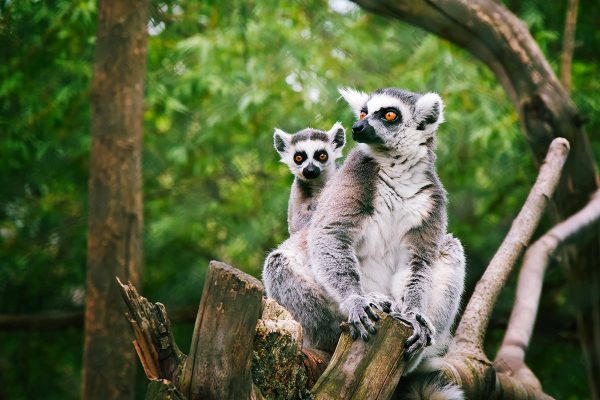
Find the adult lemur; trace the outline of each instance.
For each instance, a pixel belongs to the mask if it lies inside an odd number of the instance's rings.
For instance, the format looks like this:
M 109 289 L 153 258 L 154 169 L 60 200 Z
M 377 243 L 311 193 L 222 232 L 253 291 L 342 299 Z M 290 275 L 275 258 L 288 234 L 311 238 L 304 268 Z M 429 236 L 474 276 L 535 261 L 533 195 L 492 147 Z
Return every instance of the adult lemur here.
M 345 141 L 345 131 L 340 122 L 336 122 L 328 132 L 309 128 L 304 129 L 292 135 L 275 128 L 274 137 L 274 146 L 281 157 L 281 161 L 287 165 L 295 178 L 291 190 L 288 206 L 288 228 L 290 235 L 307 226 L 316 207 L 316 201 L 321 190 L 327 181 L 334 174 L 337 167 L 335 160 L 341 157 Z
M 437 94 L 429 93 L 422 95 L 390 87 L 368 94 L 347 89 L 340 92 L 360 120 L 352 126 L 352 138 L 360 143 L 349 155 L 343 165 L 323 189 L 309 227 L 295 234 L 267 257 L 263 273 L 267 293 L 287 308 L 304 327 L 308 343 L 325 347 L 334 345 L 339 331 L 335 323 L 347 318 L 354 339 L 360 336 L 366 341 L 375 330 L 372 320 L 378 319 L 373 309 L 391 309 L 391 315 L 411 325 L 414 332 L 406 343 L 407 371 L 429 368 L 429 363 L 423 361 L 444 353 L 450 338 L 450 329 L 458 310 L 464 277 L 464 253 L 460 242 L 447 233 L 446 193 L 435 171 L 435 133 L 443 118 L 443 103 Z M 446 393 L 446 398 L 462 398 L 461 394 L 452 390 Z

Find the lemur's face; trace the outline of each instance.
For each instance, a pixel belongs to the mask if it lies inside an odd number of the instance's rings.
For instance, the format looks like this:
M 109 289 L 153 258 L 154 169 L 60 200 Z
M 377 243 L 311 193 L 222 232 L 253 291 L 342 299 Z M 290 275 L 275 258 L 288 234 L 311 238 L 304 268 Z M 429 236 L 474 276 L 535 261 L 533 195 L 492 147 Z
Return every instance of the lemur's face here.
M 422 95 L 395 88 L 386 88 L 368 94 L 350 89 L 341 89 L 340 93 L 349 104 L 359 120 L 352 126 L 352 136 L 355 141 L 367 144 L 375 148 L 391 150 L 402 150 L 414 148 L 424 143 L 433 136 L 439 124 L 443 122 L 443 104 L 441 98 L 436 93 L 429 93 Z
M 305 180 L 312 180 L 324 175 L 331 171 L 335 170 L 335 160 L 341 156 L 343 147 L 345 143 L 345 133 L 344 129 L 338 121 L 328 132 L 308 128 L 300 131 L 292 135 L 284 132 L 280 129 L 276 129 L 274 135 L 274 145 L 281 157 L 281 161 L 287 164 L 293 174 L 300 179 Z

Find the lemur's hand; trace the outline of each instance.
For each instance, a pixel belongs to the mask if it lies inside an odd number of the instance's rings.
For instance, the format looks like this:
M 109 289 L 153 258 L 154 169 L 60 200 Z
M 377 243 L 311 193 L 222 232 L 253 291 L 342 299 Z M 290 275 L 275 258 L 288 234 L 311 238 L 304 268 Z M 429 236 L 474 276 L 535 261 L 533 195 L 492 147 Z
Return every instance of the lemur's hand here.
M 376 329 L 372 321 L 378 321 L 379 318 L 375 310 L 384 311 L 390 311 L 391 302 L 382 296 L 376 295 L 361 296 L 359 295 L 352 295 L 340 304 L 341 308 L 348 312 L 348 322 L 352 338 L 356 339 L 360 336 L 363 340 L 368 341 L 370 334 L 376 334 Z
M 404 355 L 407 360 L 411 359 L 425 348 L 433 343 L 433 337 L 435 334 L 435 329 L 431 323 L 422 315 L 418 313 L 410 311 L 401 312 L 393 311 L 389 315 L 409 325 L 413 328 L 413 333 L 407 340 L 405 346 L 405 351 Z
M 391 298 L 388 297 L 375 292 L 371 292 L 365 296 L 371 306 L 376 308 L 379 311 L 387 313 L 391 311 L 392 302 Z

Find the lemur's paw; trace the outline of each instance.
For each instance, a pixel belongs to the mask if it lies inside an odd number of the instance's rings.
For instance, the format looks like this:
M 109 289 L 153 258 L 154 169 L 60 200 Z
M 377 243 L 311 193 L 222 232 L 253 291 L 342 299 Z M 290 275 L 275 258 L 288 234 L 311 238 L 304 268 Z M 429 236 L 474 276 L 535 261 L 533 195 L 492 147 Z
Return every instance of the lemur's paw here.
M 391 298 L 375 292 L 372 292 L 365 296 L 368 301 L 370 306 L 376 309 L 381 312 L 389 313 L 391 310 L 392 302 Z
M 374 309 L 379 307 L 372 303 L 370 298 L 365 296 L 353 295 L 341 303 L 341 308 L 348 311 L 348 323 L 351 336 L 355 340 L 360 336 L 363 340 L 368 341 L 369 339 L 369 334 L 376 334 L 376 329 L 372 321 L 378 321 L 379 318 Z
M 395 318 L 409 325 L 413 328 L 413 334 L 406 340 L 404 356 L 408 361 L 427 347 L 433 344 L 434 341 L 435 329 L 431 323 L 422 315 L 418 313 L 410 311 L 400 313 L 400 312 L 393 311 L 390 315 Z

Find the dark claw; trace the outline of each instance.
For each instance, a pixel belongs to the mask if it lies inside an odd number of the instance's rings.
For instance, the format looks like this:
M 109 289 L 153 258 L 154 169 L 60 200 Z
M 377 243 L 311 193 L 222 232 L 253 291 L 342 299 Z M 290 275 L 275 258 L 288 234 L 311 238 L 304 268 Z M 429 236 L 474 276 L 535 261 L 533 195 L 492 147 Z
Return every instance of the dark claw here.
M 404 315 L 397 312 L 393 312 L 389 314 L 396 319 L 401 321 L 407 324 L 413 328 L 413 334 L 406 340 L 405 347 L 405 355 L 406 359 L 412 358 L 416 352 L 426 347 L 432 343 L 432 337 L 429 324 L 423 316 L 419 314 L 412 314 Z
M 371 307 L 365 307 L 365 311 L 368 315 L 369 317 L 375 321 L 379 321 L 379 316 L 373 311 Z M 371 306 L 376 306 L 372 304 L 371 304 Z
M 383 311 L 387 313 L 389 313 L 391 310 L 391 304 L 393 304 L 389 301 L 385 301 L 382 305 L 383 305 Z
M 351 324 L 349 324 L 349 326 L 350 334 L 353 340 L 356 340 L 358 337 L 358 333 L 356 328 Z
M 415 343 L 418 338 L 418 335 L 412 334 L 406 341 L 406 347 L 410 347 L 411 345 Z

